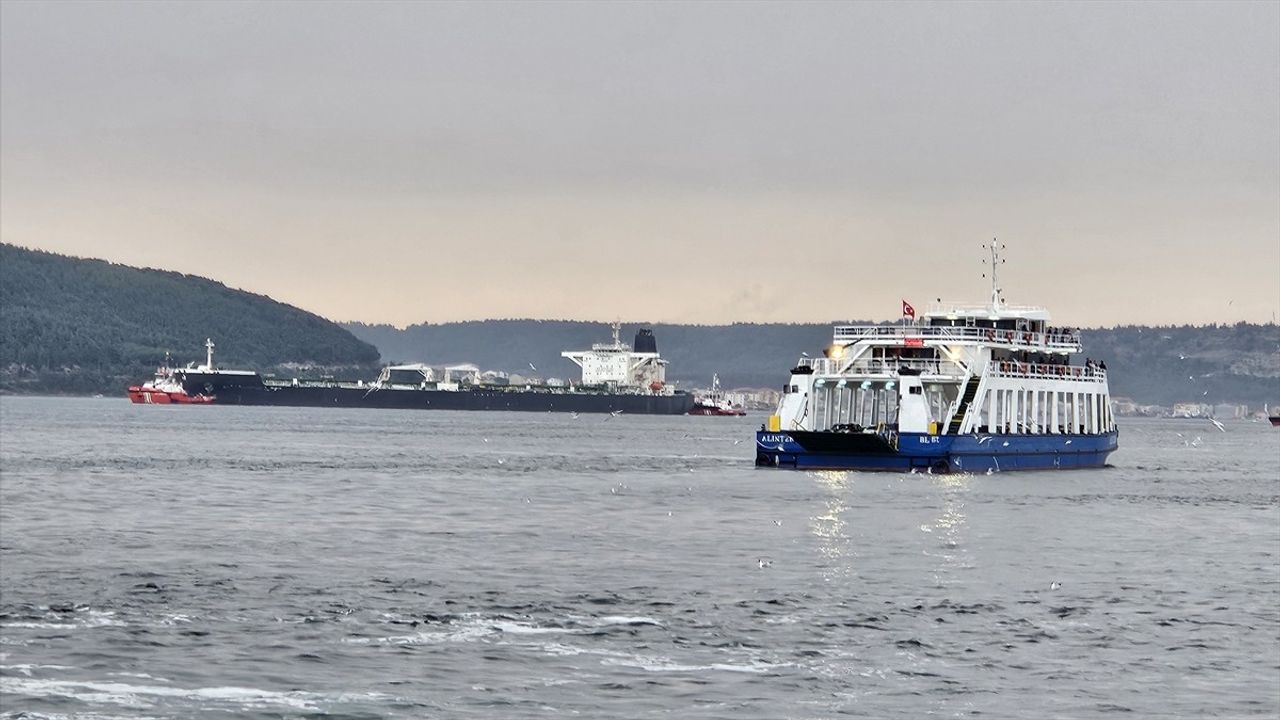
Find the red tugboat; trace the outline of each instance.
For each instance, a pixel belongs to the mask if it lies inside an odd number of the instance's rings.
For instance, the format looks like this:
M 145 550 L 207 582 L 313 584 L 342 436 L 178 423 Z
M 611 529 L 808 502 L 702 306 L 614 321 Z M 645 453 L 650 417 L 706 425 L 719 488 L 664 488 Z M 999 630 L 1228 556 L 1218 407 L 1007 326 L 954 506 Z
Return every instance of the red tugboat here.
M 189 395 L 184 388 L 180 379 L 170 365 L 170 358 L 167 352 L 164 364 L 157 369 L 155 378 L 140 385 L 129 386 L 127 394 L 133 404 L 208 404 L 214 401 L 214 396 L 201 394 Z M 206 340 L 209 353 L 208 365 L 212 365 L 212 352 L 213 344 L 211 340 Z
M 725 397 L 723 391 L 721 391 L 717 374 L 713 374 L 713 382 L 711 390 L 706 394 L 695 398 L 693 407 L 689 410 L 688 415 L 713 416 L 746 416 L 745 410 L 739 406 L 731 404 Z

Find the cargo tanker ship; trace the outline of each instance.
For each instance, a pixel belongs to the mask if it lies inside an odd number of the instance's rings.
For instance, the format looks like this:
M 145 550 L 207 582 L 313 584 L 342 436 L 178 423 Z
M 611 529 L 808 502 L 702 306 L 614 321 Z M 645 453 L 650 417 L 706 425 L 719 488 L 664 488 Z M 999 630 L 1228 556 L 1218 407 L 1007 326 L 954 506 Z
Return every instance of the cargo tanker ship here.
M 523 384 L 515 386 L 480 382 L 479 373 L 472 367 L 456 379 L 447 367 L 438 378 L 433 368 L 420 364 L 386 366 L 373 381 L 350 381 L 265 378 L 255 371 L 221 369 L 214 364 L 212 339 L 206 340 L 206 363 L 179 368 L 161 367 L 153 381 L 130 387 L 128 394 L 133 403 L 156 404 L 264 405 L 275 406 L 458 410 L 493 410 L 582 413 L 685 414 L 694 406 L 694 397 L 665 383 L 666 360 L 661 359 L 651 330 L 638 330 L 633 348 L 619 340 L 620 325 L 613 324 L 613 342 L 593 344 L 591 350 L 562 352 L 563 356 L 581 368 L 580 383 L 561 386 Z

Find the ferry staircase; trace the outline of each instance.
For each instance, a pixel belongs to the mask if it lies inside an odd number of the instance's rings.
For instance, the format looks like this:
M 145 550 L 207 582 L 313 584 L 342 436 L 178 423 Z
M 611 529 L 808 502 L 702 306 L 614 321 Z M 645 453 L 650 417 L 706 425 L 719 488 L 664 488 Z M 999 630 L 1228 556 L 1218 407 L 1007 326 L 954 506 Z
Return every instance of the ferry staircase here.
M 952 435 L 958 434 L 961 426 L 970 404 L 973 400 L 977 393 L 980 381 L 980 376 L 970 376 L 955 411 L 952 416 L 946 433 Z

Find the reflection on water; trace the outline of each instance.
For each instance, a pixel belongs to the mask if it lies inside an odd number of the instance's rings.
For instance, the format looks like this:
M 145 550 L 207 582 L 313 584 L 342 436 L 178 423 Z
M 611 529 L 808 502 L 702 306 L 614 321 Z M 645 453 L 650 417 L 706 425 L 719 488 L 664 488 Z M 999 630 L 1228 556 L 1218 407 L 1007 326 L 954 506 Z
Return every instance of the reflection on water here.
M 826 491 L 821 512 L 810 519 L 811 532 L 818 540 L 817 546 L 819 553 L 826 561 L 823 565 L 822 576 L 826 580 L 849 576 L 854 572 L 851 563 L 854 555 L 847 532 L 847 523 L 843 516 L 848 509 L 845 499 L 852 485 L 851 474 L 846 471 L 816 471 L 809 473 L 817 485 Z
M 966 529 L 965 498 L 970 490 L 973 476 L 968 473 L 931 476 L 932 485 L 940 492 L 942 503 L 941 511 L 930 526 L 922 526 L 922 530 L 935 533 L 938 537 L 938 550 L 924 552 L 927 556 L 939 559 L 933 573 L 935 585 L 941 587 L 959 582 L 958 578 L 950 577 L 958 570 L 969 567 L 967 560 L 968 549 L 963 541 Z

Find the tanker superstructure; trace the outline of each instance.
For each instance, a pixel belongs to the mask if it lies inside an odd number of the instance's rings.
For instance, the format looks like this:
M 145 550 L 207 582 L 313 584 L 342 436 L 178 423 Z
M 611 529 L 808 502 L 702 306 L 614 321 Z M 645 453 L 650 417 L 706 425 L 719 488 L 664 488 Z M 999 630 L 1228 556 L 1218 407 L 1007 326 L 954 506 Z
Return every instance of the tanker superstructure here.
M 209 398 L 208 404 L 462 410 L 495 410 L 584 413 L 685 414 L 693 405 L 693 396 L 668 385 L 665 380 L 666 361 L 660 358 L 652 332 L 643 328 L 637 333 L 635 350 L 619 340 L 620 325 L 613 324 L 613 342 L 593 345 L 592 350 L 561 353 L 583 369 L 581 382 L 562 385 L 509 384 L 483 383 L 475 366 L 449 366 L 438 375 L 433 368 L 423 364 L 387 365 L 373 381 L 310 380 L 265 378 L 253 371 L 220 369 L 213 363 L 213 340 L 207 341 L 207 359 L 203 365 L 171 369 L 170 381 L 192 397 Z
M 756 436 L 757 465 L 821 469 L 887 470 L 917 472 L 993 472 L 1011 470 L 1101 467 L 1119 442 L 1111 406 L 1105 363 L 1071 364 L 1071 355 L 1082 352 L 1078 332 L 1049 326 L 1050 315 L 1043 307 L 1006 305 L 996 281 L 1000 249 L 992 243 L 992 296 L 990 304 L 938 303 L 917 319 L 906 302 L 902 324 L 834 327 L 832 344 L 820 358 L 802 357 L 787 382 L 778 409 Z

